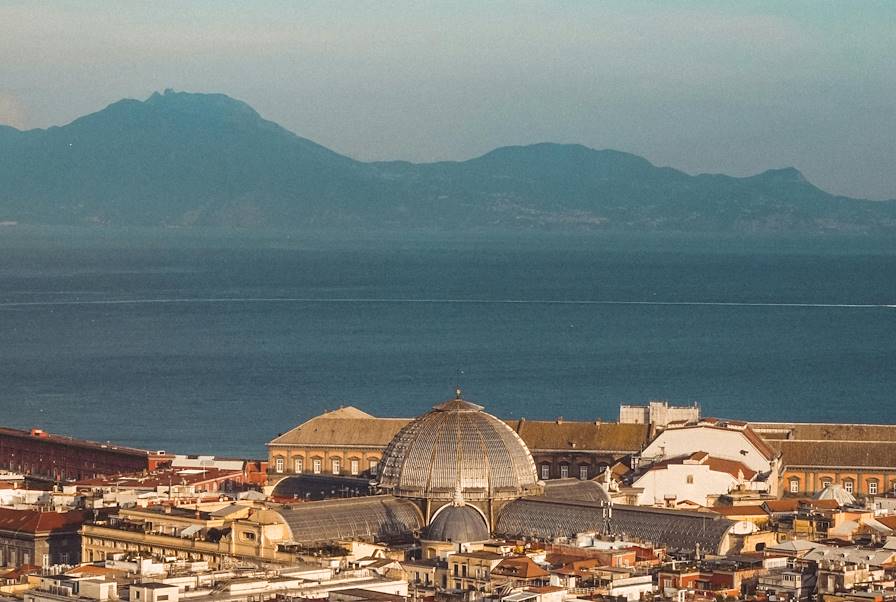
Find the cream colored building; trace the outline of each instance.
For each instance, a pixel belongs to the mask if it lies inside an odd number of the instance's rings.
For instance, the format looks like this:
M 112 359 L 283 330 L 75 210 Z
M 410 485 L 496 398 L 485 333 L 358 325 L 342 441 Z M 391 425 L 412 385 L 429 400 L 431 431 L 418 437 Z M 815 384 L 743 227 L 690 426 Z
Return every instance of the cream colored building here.
M 139 555 L 207 562 L 212 569 L 243 565 L 258 566 L 292 565 L 306 556 L 322 552 L 329 556 L 352 558 L 356 547 L 375 542 L 405 542 L 424 525 L 420 512 L 412 502 L 385 496 L 371 496 L 362 498 L 338 499 L 287 506 L 249 506 L 225 505 L 213 511 L 174 507 L 158 507 L 122 509 L 117 515 L 86 523 L 82 529 L 82 557 L 85 562 L 97 562 L 124 556 Z

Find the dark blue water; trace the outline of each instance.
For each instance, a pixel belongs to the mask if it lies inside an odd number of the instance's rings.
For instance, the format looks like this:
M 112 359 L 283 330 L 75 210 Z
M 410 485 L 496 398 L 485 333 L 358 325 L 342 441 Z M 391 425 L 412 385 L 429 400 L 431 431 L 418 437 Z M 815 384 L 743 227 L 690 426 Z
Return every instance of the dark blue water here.
M 453 395 L 454 384 L 502 417 L 615 419 L 620 402 L 639 403 L 658 398 L 678 403 L 700 402 L 706 414 L 750 419 L 896 422 L 896 309 L 882 306 L 896 304 L 896 247 L 889 241 L 820 238 L 811 240 L 524 236 L 450 238 L 427 236 L 329 240 L 323 237 L 36 231 L 0 228 L 0 423 L 177 452 L 264 456 L 264 442 L 325 409 L 351 403 L 378 415 L 412 416 Z

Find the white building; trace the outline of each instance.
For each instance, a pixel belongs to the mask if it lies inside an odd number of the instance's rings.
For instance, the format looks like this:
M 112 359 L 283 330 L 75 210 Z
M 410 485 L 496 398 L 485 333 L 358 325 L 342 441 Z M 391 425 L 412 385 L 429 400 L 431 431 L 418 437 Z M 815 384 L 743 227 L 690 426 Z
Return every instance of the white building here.
M 634 478 L 630 484 L 634 488 L 642 490 L 637 499 L 637 505 L 668 507 L 697 506 L 711 506 L 719 496 L 739 488 L 744 489 L 757 488 L 764 491 L 767 487 L 767 483 L 754 481 L 758 473 L 741 462 L 715 458 L 701 450 L 690 455 L 658 461 L 647 467 L 645 471 Z
M 778 481 L 780 469 L 779 455 L 758 435 L 745 422 L 733 421 L 724 421 L 713 418 L 706 418 L 697 422 L 670 426 L 658 434 L 642 452 L 639 461 L 639 465 L 652 464 L 676 458 L 689 457 L 698 452 L 703 452 L 711 458 L 736 462 L 755 472 L 754 481 L 763 481 L 767 483 L 766 491 L 773 496 L 778 496 Z M 718 493 L 727 493 L 726 489 Z

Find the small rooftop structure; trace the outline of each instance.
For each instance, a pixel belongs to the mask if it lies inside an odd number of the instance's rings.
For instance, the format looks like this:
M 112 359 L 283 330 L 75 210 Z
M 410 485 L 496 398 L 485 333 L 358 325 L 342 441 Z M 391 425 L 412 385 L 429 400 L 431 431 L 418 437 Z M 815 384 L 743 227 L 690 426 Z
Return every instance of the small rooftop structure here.
M 830 484 L 819 491 L 813 498 L 815 500 L 833 500 L 840 506 L 848 506 L 856 503 L 856 499 L 852 494 L 845 490 L 843 486 L 838 484 Z

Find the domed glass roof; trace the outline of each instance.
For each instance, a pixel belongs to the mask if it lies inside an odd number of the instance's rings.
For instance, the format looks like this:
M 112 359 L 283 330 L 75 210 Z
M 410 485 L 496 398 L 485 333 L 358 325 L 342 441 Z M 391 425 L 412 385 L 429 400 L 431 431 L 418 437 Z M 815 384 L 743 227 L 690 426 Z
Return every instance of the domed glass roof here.
M 489 530 L 483 518 L 476 510 L 469 506 L 451 504 L 439 511 L 424 532 L 424 540 L 462 543 L 484 541 L 490 538 Z
M 458 398 L 436 406 L 401 429 L 386 448 L 379 469 L 379 487 L 393 495 L 438 500 L 452 500 L 458 490 L 467 501 L 491 499 L 510 499 L 540 493 L 534 461 L 527 447 L 517 433 L 499 419 L 483 411 L 483 407 L 461 399 L 458 391 Z

